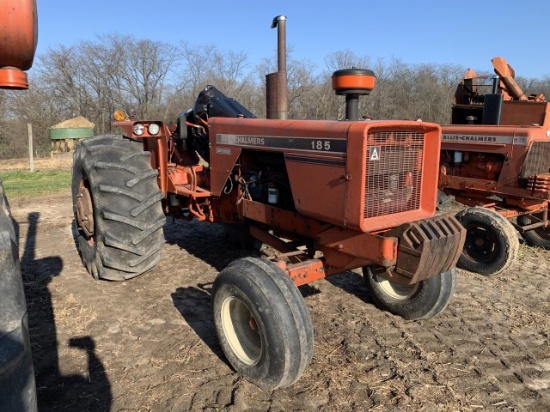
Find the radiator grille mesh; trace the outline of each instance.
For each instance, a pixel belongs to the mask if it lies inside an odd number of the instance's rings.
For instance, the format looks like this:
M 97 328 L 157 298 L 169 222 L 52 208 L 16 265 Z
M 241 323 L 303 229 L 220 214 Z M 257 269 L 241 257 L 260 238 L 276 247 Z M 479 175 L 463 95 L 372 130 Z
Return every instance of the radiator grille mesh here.
M 526 156 L 526 159 L 519 178 L 527 179 L 530 176 L 548 173 L 550 168 L 550 142 L 538 141 L 533 142 Z
M 422 174 L 422 167 L 424 143 L 424 133 L 377 131 L 369 134 L 366 161 L 366 169 L 367 173 L 366 180 L 364 217 L 367 218 L 414 210 L 420 208 L 420 197 Z

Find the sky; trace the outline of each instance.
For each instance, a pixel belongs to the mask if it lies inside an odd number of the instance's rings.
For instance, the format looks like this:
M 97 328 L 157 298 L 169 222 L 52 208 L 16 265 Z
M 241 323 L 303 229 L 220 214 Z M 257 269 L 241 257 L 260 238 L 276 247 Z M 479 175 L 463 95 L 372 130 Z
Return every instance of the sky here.
M 350 50 L 359 56 L 368 56 L 372 62 L 381 61 L 389 63 L 395 58 L 407 64 L 456 65 L 471 68 L 479 72 L 492 72 L 491 59 L 497 56 L 504 57 L 514 69 L 517 76 L 538 79 L 550 78 L 550 56 L 549 50 L 550 30 L 550 0 L 481 0 L 477 1 L 437 0 L 368 0 L 345 2 L 321 0 L 316 1 L 298 0 L 257 1 L 232 0 L 188 1 L 184 0 L 37 0 L 39 25 L 37 56 L 62 45 L 67 46 L 83 41 L 95 41 L 98 35 L 111 34 L 130 35 L 137 39 L 148 39 L 178 45 L 182 41 L 197 45 L 216 45 L 220 51 L 245 52 L 250 63 L 255 64 L 275 55 L 277 44 L 277 30 L 270 28 L 273 18 L 281 14 L 287 17 L 287 43 L 293 58 L 314 63 L 325 69 L 325 58 L 336 51 Z

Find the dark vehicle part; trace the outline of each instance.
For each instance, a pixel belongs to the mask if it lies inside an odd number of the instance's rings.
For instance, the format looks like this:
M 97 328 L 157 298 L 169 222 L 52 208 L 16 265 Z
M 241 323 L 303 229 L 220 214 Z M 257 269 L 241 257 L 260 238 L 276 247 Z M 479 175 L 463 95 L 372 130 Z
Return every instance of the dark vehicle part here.
M 223 117 L 246 118 L 255 118 L 256 116 L 234 99 L 227 97 L 212 85 L 209 85 L 200 92 L 197 99 L 193 110 L 182 113 L 178 120 L 178 128 L 184 133 L 188 151 L 196 151 L 204 160 L 209 161 L 209 144 L 208 135 L 203 127 L 197 127 L 191 128 L 191 133 L 183 132 L 183 128 L 187 131 L 187 124 L 192 124 L 202 126 L 207 126 L 209 118 L 219 116 Z
M 517 257 L 519 249 L 519 241 L 513 225 L 505 218 L 496 212 L 491 210 L 478 207 L 465 209 L 455 216 L 467 230 L 466 239 L 463 252 L 458 261 L 458 267 L 484 275 L 496 275 L 508 269 Z
M 311 359 L 313 351 L 313 328 L 307 307 L 298 289 L 282 269 L 271 262 L 255 258 L 244 258 L 233 262 L 218 275 L 214 283 L 212 293 L 214 321 L 220 344 L 227 358 L 236 371 L 265 390 L 270 390 L 291 385 L 300 377 Z
M 37 410 L 36 390 L 27 319 L 27 310 L 20 268 L 18 243 L 9 206 L 1 180 L 0 181 L 0 411 L 33 412 Z M 36 0 L 2 0 L 0 4 L 0 89 L 28 89 L 27 75 L 24 71 L 32 67 L 37 44 L 37 35 L 38 29 Z
M 402 285 L 392 282 L 386 278 L 378 275 L 384 269 L 374 266 L 365 266 L 363 270 L 364 279 L 371 297 L 377 306 L 406 319 L 413 320 L 425 319 L 433 317 L 442 312 L 450 302 L 456 288 L 457 280 L 457 273 L 456 268 L 412 285 Z
M 78 146 L 74 156 L 72 191 L 76 225 L 78 233 L 77 242 L 81 258 L 88 271 L 95 279 L 124 280 L 140 275 L 155 266 L 160 258 L 160 249 L 164 243 L 163 230 L 165 219 L 160 202 L 163 197 L 156 182 L 158 172 L 151 168 L 149 153 L 143 151 L 140 144 L 120 137 L 107 135 L 95 137 L 84 141 Z
M 9 206 L 0 179 L 0 322 L 0 410 L 7 411 L 37 411 L 35 382 L 27 319 L 27 311 L 20 268 L 18 243 Z

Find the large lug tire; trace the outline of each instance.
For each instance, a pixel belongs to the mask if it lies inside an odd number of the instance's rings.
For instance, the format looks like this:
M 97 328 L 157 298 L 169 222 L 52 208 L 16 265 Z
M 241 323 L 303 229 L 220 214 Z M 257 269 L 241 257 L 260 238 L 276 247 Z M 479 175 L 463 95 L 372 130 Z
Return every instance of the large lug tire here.
M 478 207 L 472 207 L 459 212 L 456 217 L 467 230 L 467 235 L 463 251 L 458 261 L 457 266 L 463 269 L 486 276 L 499 274 L 508 269 L 517 257 L 519 249 L 519 242 L 516 230 L 508 220 L 496 212 Z
M 407 286 L 397 284 L 390 281 L 377 274 L 375 268 L 371 266 L 363 267 L 364 279 L 371 297 L 374 302 L 380 309 L 385 310 L 409 320 L 428 319 L 433 317 L 442 312 L 448 305 L 455 291 L 457 282 L 457 271 L 455 267 L 451 270 L 429 278 L 413 285 Z
M 273 263 L 257 258 L 243 258 L 235 261 L 219 273 L 213 285 L 212 300 L 215 327 L 220 344 L 229 362 L 237 372 L 264 390 L 270 390 L 291 385 L 298 380 L 311 360 L 313 349 L 313 328 L 307 307 L 298 289 L 286 274 Z
M 522 233 L 523 238 L 526 240 L 529 245 L 541 247 L 546 249 L 550 249 L 550 226 L 548 227 L 542 227 L 526 231 Z M 535 214 L 533 215 L 524 215 L 517 218 L 517 221 L 520 226 L 524 226 L 540 221 L 542 217 L 541 214 Z
M 152 169 L 150 162 L 150 152 L 144 152 L 142 144 L 119 136 L 105 135 L 84 140 L 78 144 L 74 156 L 72 187 L 73 206 L 77 232 L 77 244 L 82 260 L 88 271 L 94 278 L 121 281 L 135 277 L 154 267 L 160 259 L 160 251 L 164 242 L 163 229 L 165 221 L 161 203 L 163 196 L 158 187 L 157 180 L 157 171 Z
M 0 411 L 19 411 L 32 412 L 37 410 L 36 388 L 28 324 L 28 317 L 19 257 L 18 241 L 8 202 L 0 178 Z

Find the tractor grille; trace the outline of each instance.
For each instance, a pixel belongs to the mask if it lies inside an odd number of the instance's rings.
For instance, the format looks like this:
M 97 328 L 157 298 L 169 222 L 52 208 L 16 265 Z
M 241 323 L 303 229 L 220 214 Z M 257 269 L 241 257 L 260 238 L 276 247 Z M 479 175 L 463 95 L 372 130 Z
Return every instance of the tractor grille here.
M 424 133 L 398 132 L 380 132 L 369 133 L 366 161 L 366 184 L 364 217 L 367 218 L 419 209 L 420 204 L 420 198 L 424 141 Z
M 550 172 L 550 142 L 542 141 L 533 142 L 528 151 L 523 168 L 520 174 L 520 179 L 526 179 L 530 176 L 532 176 Z

